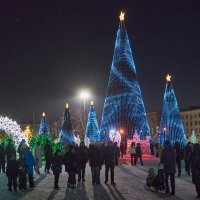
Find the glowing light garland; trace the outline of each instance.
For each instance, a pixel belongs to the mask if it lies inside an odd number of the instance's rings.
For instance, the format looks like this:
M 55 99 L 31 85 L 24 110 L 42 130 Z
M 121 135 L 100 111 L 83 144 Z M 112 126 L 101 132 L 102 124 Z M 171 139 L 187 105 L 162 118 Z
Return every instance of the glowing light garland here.
M 59 138 L 60 142 L 61 142 L 65 144 L 70 144 L 75 142 L 74 130 L 73 129 L 71 120 L 70 115 L 69 105 L 68 102 L 66 105 L 66 109 L 64 115 L 63 121 L 62 123 L 60 135 L 60 140 Z
M 147 135 L 150 135 L 150 131 L 146 115 L 146 113 L 141 93 L 140 87 L 138 81 L 134 62 L 129 41 L 124 22 L 123 16 L 121 16 L 121 19 L 117 33 L 117 39 L 116 37 L 115 47 L 108 85 L 106 97 L 103 110 L 100 132 L 101 132 L 101 140 L 109 140 L 109 132 L 111 129 L 118 130 L 123 129 L 126 134 L 131 139 L 136 129 L 141 137 L 141 139 L 145 139 Z
M 109 134 L 110 142 L 111 140 L 114 144 L 116 142 L 118 147 L 120 147 L 121 139 L 121 135 L 119 131 L 110 130 Z
M 194 144 L 198 142 L 197 136 L 196 135 L 194 131 L 195 130 L 193 130 L 191 135 L 189 139 L 190 142 Z
M 5 131 L 8 135 L 12 137 L 17 147 L 19 145 L 22 139 L 25 139 L 26 143 L 28 144 L 27 138 L 25 136 L 23 132 L 20 127 L 21 126 L 17 124 L 17 122 L 12 120 L 7 117 L 0 116 L 0 129 Z
M 94 105 L 93 101 L 91 101 L 90 110 L 88 115 L 88 119 L 86 129 L 85 137 L 85 141 L 89 139 L 89 141 L 99 141 L 100 139 L 100 135 L 99 131 L 98 124 L 95 111 L 94 109 Z M 87 143 L 86 141 L 85 143 Z
M 171 81 L 171 79 L 169 79 L 169 75 L 166 77 L 167 81 L 164 96 L 163 102 L 163 106 L 161 120 L 159 131 L 159 133 L 158 142 L 162 145 L 163 145 L 165 140 L 171 140 L 169 141 L 173 144 L 177 141 L 181 143 L 181 145 L 185 145 L 186 143 L 186 138 L 182 121 L 180 117 L 179 110 L 176 97 L 173 88 Z

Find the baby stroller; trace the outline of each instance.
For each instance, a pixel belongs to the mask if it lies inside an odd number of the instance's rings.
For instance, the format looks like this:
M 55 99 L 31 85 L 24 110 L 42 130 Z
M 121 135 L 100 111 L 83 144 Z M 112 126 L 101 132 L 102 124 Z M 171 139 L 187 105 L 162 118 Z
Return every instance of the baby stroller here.
M 162 169 L 160 169 L 160 164 L 159 164 L 158 168 L 158 172 L 157 176 L 154 172 L 154 170 L 155 169 L 151 168 L 147 171 L 149 172 L 148 176 L 146 180 L 146 185 L 150 191 L 152 187 L 153 189 L 153 191 L 163 191 L 165 189 L 164 174 L 164 170 Z

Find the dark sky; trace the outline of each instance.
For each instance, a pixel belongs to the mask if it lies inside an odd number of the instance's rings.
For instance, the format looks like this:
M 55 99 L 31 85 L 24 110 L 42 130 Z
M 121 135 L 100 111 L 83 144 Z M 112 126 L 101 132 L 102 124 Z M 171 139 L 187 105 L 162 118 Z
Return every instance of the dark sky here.
M 33 110 L 38 120 L 41 113 L 45 111 L 49 120 L 59 119 L 64 109 L 66 100 L 70 103 L 72 110 L 84 104 L 78 96 L 79 89 L 84 88 L 89 89 L 95 102 L 95 107 L 100 121 L 106 90 L 119 20 L 118 16 L 121 10 L 126 11 L 125 22 L 129 37 L 145 105 L 147 111 L 156 111 L 161 110 L 165 83 L 165 77 L 167 73 L 171 73 L 174 87 L 179 104 L 183 107 L 194 105 L 200 105 L 200 12 L 200 0 L 132 0 L 128 1 L 106 0 L 84 0 L 80 1 L 72 0 L 48 0 L 20 0 L 16 1 L 0 0 L 0 114 L 6 114 L 17 121 L 30 121 Z

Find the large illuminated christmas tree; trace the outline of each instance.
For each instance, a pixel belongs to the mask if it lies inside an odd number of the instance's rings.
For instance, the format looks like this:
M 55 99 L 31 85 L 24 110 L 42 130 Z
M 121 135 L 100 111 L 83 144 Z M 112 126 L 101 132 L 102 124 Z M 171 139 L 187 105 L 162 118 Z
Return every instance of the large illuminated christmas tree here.
M 39 135 L 43 135 L 47 133 L 48 133 L 48 127 L 46 121 L 46 116 L 44 112 L 43 112 L 41 121 L 39 130 L 38 137 Z
M 75 142 L 74 130 L 73 130 L 70 114 L 69 105 L 67 102 L 65 111 L 62 124 L 61 128 L 60 137 L 60 141 L 65 144 L 70 144 Z
M 119 28 L 118 28 L 114 52 L 107 91 L 103 111 L 100 131 L 102 140 L 107 140 L 110 138 L 108 136 L 110 131 L 116 131 L 123 130 L 123 135 L 122 140 L 126 141 L 127 137 L 132 138 L 134 132 L 137 131 L 141 139 L 144 139 L 147 135 L 150 136 L 150 131 L 147 119 L 144 105 L 138 80 L 134 62 L 130 45 L 124 21 L 124 14 L 121 11 Z
M 181 143 L 181 145 L 187 144 L 186 143 L 186 138 L 182 121 L 179 113 L 179 109 L 177 101 L 173 87 L 171 81 L 171 76 L 169 75 L 168 74 L 166 78 L 167 80 L 164 96 L 163 103 L 163 107 L 162 111 L 161 120 L 159 131 L 159 137 L 158 139 L 160 144 L 163 145 L 165 140 L 170 140 L 171 143 L 174 144 L 176 140 L 177 141 Z
M 98 124 L 95 111 L 94 108 L 93 100 L 92 102 L 91 100 L 90 108 L 88 116 L 87 126 L 86 127 L 85 140 L 89 139 L 89 141 L 99 141 L 100 139 L 100 135 L 99 131 Z

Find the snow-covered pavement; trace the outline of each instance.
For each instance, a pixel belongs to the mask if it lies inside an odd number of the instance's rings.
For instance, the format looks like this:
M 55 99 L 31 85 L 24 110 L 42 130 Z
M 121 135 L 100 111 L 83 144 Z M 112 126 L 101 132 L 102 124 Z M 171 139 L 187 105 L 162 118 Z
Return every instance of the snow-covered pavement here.
M 194 186 L 189 179 L 185 180 L 184 177 L 176 178 L 176 196 L 166 195 L 161 192 L 152 192 L 144 188 L 145 183 L 146 181 L 148 164 L 144 167 L 139 165 L 136 167 L 131 166 L 128 161 L 121 161 L 115 169 L 115 181 L 117 185 L 113 187 L 110 183 L 104 185 L 104 166 L 102 167 L 101 176 L 101 185 L 92 185 L 90 168 L 91 167 L 87 166 L 86 173 L 86 183 L 79 182 L 75 190 L 70 190 L 66 188 L 66 185 L 68 177 L 67 173 L 63 172 L 60 177 L 60 181 L 59 183 L 60 189 L 56 191 L 53 187 L 54 182 L 54 178 L 52 174 L 47 175 L 43 173 L 40 175 L 34 175 L 34 179 L 36 186 L 33 190 L 29 189 L 30 190 L 24 192 L 18 191 L 17 193 L 13 192 L 8 192 L 6 182 L 7 184 L 7 179 L 5 174 L 0 174 L 0 200 L 10 200 L 15 199 L 30 200 L 34 199 L 39 200 L 44 200 L 46 199 L 51 200 L 55 199 L 59 200 L 63 199 L 76 200 L 117 200 L 143 200 L 154 199 L 152 200 L 163 199 L 175 199 L 179 200 L 184 199 L 190 200 L 195 199 L 196 194 Z

